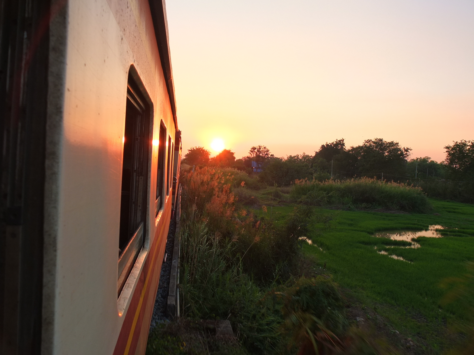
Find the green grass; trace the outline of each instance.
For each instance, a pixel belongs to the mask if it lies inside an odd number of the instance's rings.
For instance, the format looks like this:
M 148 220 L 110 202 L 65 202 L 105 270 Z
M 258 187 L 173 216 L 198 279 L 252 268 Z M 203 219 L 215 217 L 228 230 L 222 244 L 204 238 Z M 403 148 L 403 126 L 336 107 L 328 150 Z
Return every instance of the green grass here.
M 431 214 L 400 214 L 354 211 L 340 211 L 319 209 L 318 216 L 325 215 L 332 217 L 331 228 L 322 228 L 321 222 L 315 221 L 311 226 L 310 237 L 323 251 L 316 247 L 303 244 L 304 253 L 316 257 L 320 265 L 325 265 L 336 281 L 367 306 L 376 307 L 379 313 L 388 318 L 393 328 L 410 337 L 429 353 L 437 353 L 443 348 L 451 346 L 448 341 L 446 324 L 460 322 L 467 319 L 466 310 L 461 303 L 454 301 L 448 304 L 441 303 L 446 291 L 439 286 L 446 278 L 463 276 L 466 272 L 466 262 L 474 260 L 474 205 L 430 200 L 434 210 Z M 403 229 L 422 230 L 433 224 L 438 224 L 450 228 L 443 232 L 445 238 L 433 239 L 421 237 L 416 240 L 422 247 L 417 249 L 399 248 L 405 244 L 371 236 L 377 231 Z M 294 206 L 273 207 L 273 217 L 281 222 Z M 410 262 L 399 261 L 377 253 L 374 247 L 402 257 Z M 395 247 L 388 249 L 389 244 Z

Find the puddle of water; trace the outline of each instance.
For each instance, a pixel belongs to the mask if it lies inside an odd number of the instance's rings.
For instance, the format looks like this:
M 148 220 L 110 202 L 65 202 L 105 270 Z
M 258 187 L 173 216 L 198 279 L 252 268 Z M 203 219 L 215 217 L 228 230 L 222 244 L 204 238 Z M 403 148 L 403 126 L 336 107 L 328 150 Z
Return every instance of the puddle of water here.
M 391 254 L 389 254 L 385 251 L 378 251 L 379 254 L 383 255 L 387 255 L 391 258 L 398 260 L 404 261 L 410 263 L 412 263 L 399 256 Z
M 303 240 L 306 241 L 309 245 L 313 245 L 312 239 L 311 241 L 309 238 L 303 236 L 298 238 L 299 240 Z
M 392 240 L 413 242 L 411 240 L 419 237 L 438 238 L 444 237 L 437 231 L 446 228 L 439 225 L 431 225 L 428 230 L 420 231 L 387 231 L 376 233 L 375 232 L 374 236 L 380 238 L 387 238 Z
M 408 246 L 387 246 L 384 248 L 419 248 L 422 246 L 420 244 L 413 241 L 413 239 L 420 237 L 437 238 L 443 237 L 439 231 L 446 228 L 440 225 L 430 225 L 428 230 L 420 231 L 387 231 L 375 233 L 374 237 L 391 239 L 392 240 L 409 242 L 411 244 Z M 388 252 L 381 250 L 383 251 L 377 251 L 379 254 L 386 255 L 394 259 L 409 262 L 401 257 L 391 254 L 386 253 Z M 377 249 L 377 247 L 374 248 Z
M 304 236 L 297 238 L 300 240 L 306 241 L 309 245 L 312 245 L 318 248 L 323 252 L 325 251 L 320 247 L 313 243 L 312 240 Z

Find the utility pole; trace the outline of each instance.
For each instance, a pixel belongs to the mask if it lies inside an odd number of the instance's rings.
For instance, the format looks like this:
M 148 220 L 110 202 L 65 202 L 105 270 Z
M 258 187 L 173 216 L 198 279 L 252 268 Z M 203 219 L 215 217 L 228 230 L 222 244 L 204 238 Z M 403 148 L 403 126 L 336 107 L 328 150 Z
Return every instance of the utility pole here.
M 331 181 L 333 178 L 333 158 L 331 161 Z
M 418 162 L 416 162 L 416 167 L 415 176 L 415 180 L 417 177 L 417 170 Z

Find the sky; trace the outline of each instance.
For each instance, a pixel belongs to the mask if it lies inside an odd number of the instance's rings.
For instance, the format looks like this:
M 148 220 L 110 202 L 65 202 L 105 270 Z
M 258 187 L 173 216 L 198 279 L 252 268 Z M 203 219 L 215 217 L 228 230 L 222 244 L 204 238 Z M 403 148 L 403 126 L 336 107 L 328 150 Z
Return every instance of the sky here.
M 237 158 L 247 155 L 252 146 L 265 145 L 278 157 L 302 153 L 313 154 L 323 144 L 344 137 L 347 147 L 361 145 L 365 139 L 382 138 L 413 149 L 410 158 L 429 156 L 438 162 L 445 159 L 444 146 L 461 139 L 474 140 L 474 0 L 468 0 L 250 0 L 229 1 L 221 0 L 168 0 L 167 7 L 169 36 L 179 124 L 182 133 L 184 154 L 191 147 L 202 146 L 210 150 L 213 139 L 222 138 L 226 148 L 235 152 Z

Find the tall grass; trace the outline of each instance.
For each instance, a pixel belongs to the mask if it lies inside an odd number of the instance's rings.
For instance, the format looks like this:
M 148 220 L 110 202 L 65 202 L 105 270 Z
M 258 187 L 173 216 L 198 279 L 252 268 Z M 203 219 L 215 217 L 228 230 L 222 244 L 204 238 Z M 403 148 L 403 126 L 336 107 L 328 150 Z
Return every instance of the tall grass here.
M 182 250 L 181 262 L 183 266 L 181 271 L 182 277 L 180 288 L 184 307 L 183 312 L 184 316 L 199 319 L 229 319 L 243 344 L 248 349 L 254 352 L 261 353 L 275 348 L 279 342 L 277 332 L 281 320 L 262 300 L 262 294 L 258 286 L 252 282 L 251 278 L 243 272 L 242 267 L 237 263 L 232 262 L 233 249 L 231 242 L 219 240 L 219 235 L 210 236 L 205 222 L 201 221 L 186 224 L 181 234 Z M 183 214 L 183 218 L 189 217 Z
M 389 182 L 367 178 L 361 178 L 342 181 L 336 180 L 330 180 L 322 182 L 314 180 L 296 180 L 290 196 L 295 201 L 309 205 L 324 206 L 337 206 L 371 208 L 385 208 L 393 210 L 398 210 L 410 212 L 426 212 L 430 209 L 430 205 L 426 195 L 422 192 L 421 188 L 394 182 Z
M 290 277 L 296 260 L 300 254 L 298 237 L 303 236 L 312 214 L 312 209 L 300 206 L 291 214 L 284 225 L 278 226 L 266 215 L 258 219 L 250 210 L 242 209 L 236 212 L 235 196 L 230 187 L 232 180 L 227 170 L 220 170 L 205 168 L 184 174 L 182 182 L 184 187 L 183 202 L 184 214 L 189 215 L 185 222 L 190 224 L 188 228 L 196 243 L 202 245 L 205 240 L 197 240 L 197 234 L 192 230 L 205 223 L 206 235 L 217 238 L 217 245 L 221 247 L 231 247 L 234 253 L 232 262 L 240 264 L 244 271 L 261 284 L 268 284 L 278 277 Z M 249 191 L 239 187 L 236 191 Z M 266 206 L 261 207 L 266 213 Z
M 246 349 L 254 353 L 272 353 L 281 342 L 278 329 L 282 321 L 281 314 L 269 305 L 269 301 L 265 299 L 261 288 L 263 284 L 270 284 L 280 269 L 293 263 L 295 256 L 299 251 L 297 237 L 278 232 L 275 226 L 269 221 L 259 219 L 246 210 L 235 211 L 235 198 L 231 190 L 234 176 L 226 170 L 203 168 L 182 175 L 183 192 L 182 205 L 183 210 L 181 232 L 181 285 L 183 312 L 186 317 L 202 319 L 229 319 Z

